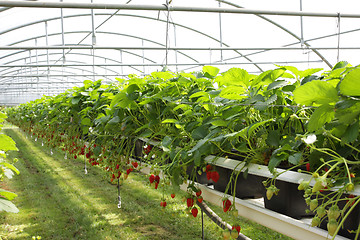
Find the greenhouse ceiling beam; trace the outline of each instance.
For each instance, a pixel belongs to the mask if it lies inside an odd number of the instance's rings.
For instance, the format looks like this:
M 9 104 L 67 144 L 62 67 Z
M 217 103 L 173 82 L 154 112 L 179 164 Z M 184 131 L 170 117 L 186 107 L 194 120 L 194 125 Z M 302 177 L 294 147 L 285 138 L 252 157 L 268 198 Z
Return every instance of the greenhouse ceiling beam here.
M 60 8 L 83 9 L 104 9 L 108 10 L 110 9 L 119 10 L 117 9 L 126 10 L 135 10 L 158 11 L 183 12 L 196 12 L 219 13 L 247 14 L 275 15 L 286 16 L 294 16 L 317 17 L 327 17 L 338 18 L 340 14 L 340 18 L 360 18 L 360 14 L 340 13 L 307 12 L 299 11 L 284 11 L 262 10 L 250 9 L 228 8 L 219 8 L 197 7 L 172 6 L 160 5 L 135 5 L 123 4 L 101 3 L 82 3 L 60 2 L 37 2 L 15 1 L 0 1 L 0 6 L 5 7 L 15 7 L 38 8 Z
M 174 25 L 174 26 L 178 26 L 185 29 L 199 34 L 217 42 L 218 43 L 222 42 L 218 39 L 201 31 L 195 29 L 178 23 L 172 22 L 170 23 Z M 36 21 L 31 23 L 23 24 L 24 25 L 14 27 L 0 32 L 0 35 L 21 28 L 48 21 L 58 20 L 61 18 L 57 17 L 56 18 L 52 18 L 44 19 L 40 21 Z M 167 21 L 157 18 L 146 16 L 127 14 L 116 14 L 115 16 L 133 17 L 151 20 L 158 22 L 161 21 L 159 22 L 167 23 Z M 90 16 L 90 14 L 76 14 L 78 15 L 74 15 L 64 16 L 64 18 L 78 17 L 83 16 Z M 253 61 L 248 57 L 240 52 L 236 50 L 234 51 L 249 62 Z M 108 14 L 100 13 L 94 15 L 99 16 L 104 16 L 111 15 L 113 14 Z M 258 65 L 254 64 L 254 66 L 262 72 L 264 71 Z M 229 47 L 229 45 L 223 42 L 222 44 L 227 47 Z M 134 69 L 138 71 L 140 70 Z M 197 60 L 194 61 L 198 62 Z
M 110 67 L 125 66 L 162 66 L 165 64 L 146 64 L 130 63 L 128 64 L 93 64 L 95 65 L 89 64 L 60 64 L 62 65 L 56 64 L 35 64 L 13 65 L 0 65 L 0 68 L 12 68 L 17 67 L 15 68 L 26 67 L 80 67 L 89 67 L 93 66 L 97 67 L 106 66 Z M 168 63 L 169 66 L 190 66 L 197 65 L 201 66 L 206 65 L 229 65 L 233 64 L 242 65 L 246 65 L 253 64 L 253 63 L 247 62 L 221 62 L 215 63 L 211 62 L 207 62 L 205 63 Z M 260 62 L 253 62 L 257 64 L 291 64 L 296 63 L 323 62 L 320 60 L 316 60 L 312 61 L 282 61 Z
M 53 45 L 49 46 L 0 46 L 0 50 L 60 50 L 65 49 L 88 50 L 92 49 L 97 50 L 154 50 L 163 51 L 167 48 L 159 47 L 139 47 L 117 46 L 103 46 L 81 45 L 64 45 L 66 46 L 58 45 Z M 239 50 L 243 51 L 276 50 L 307 50 L 305 49 L 312 50 L 312 49 L 319 50 L 339 50 L 337 49 L 346 50 L 359 50 L 360 47 L 339 47 L 341 48 L 335 47 L 170 47 L 166 50 L 175 51 L 187 51 L 185 50 L 194 51 L 222 51 L 227 50 L 232 51 Z

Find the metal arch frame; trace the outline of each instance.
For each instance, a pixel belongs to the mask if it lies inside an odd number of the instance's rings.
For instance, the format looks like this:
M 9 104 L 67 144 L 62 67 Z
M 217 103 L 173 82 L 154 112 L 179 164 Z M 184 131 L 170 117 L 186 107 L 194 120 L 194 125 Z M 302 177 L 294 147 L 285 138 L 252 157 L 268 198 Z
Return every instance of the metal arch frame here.
M 262 16 L 258 14 L 253 14 L 256 16 L 274 25 L 292 36 L 301 42 L 301 37 L 297 36 L 296 34 L 292 32 L 288 29 L 279 24 L 272 20 L 264 16 Z M 329 63 L 325 57 L 320 54 L 316 49 L 311 48 L 312 51 L 322 60 L 329 66 L 327 67 L 333 68 L 332 64 Z M 215 0 L 215 1 L 224 3 L 237 8 L 243 8 L 241 9 L 245 8 L 241 6 L 227 1 L 225 0 Z M 309 48 L 311 47 L 310 44 L 305 41 L 303 43 Z M 263 52 L 265 51 L 260 51 Z
M 93 73 L 92 71 L 84 69 L 73 67 L 75 66 L 70 66 L 66 68 L 73 70 L 77 70 L 86 72 L 90 73 L 86 75 L 92 75 Z M 11 78 L 9 77 L 4 77 L 6 79 L 1 79 L 0 80 L 0 85 L 2 85 L 9 82 L 7 81 L 11 81 L 11 79 L 8 80 L 7 78 Z M 19 70 L 13 70 L 9 72 L 5 72 L 6 75 L 12 74 L 14 72 Z M 42 74 L 36 77 L 45 77 L 49 75 L 49 76 L 52 74 Z M 101 74 L 101 76 L 104 76 L 106 80 L 112 82 L 112 80 L 107 77 L 106 76 Z M 22 75 L 16 75 L 15 73 L 14 77 L 25 77 Z M 84 62 L 72 61 L 71 62 L 83 63 Z M 74 71 L 74 76 L 77 76 L 78 74 L 77 75 Z M 58 65 L 58 67 L 63 67 L 60 65 Z M 4 76 L 0 75 L 0 78 L 1 78 Z M 42 62 L 47 62 L 45 61 L 39 61 Z M 112 71 L 115 73 L 116 73 L 115 71 L 111 70 Z M 56 70 L 55 72 L 60 72 Z M 76 80 L 76 78 L 72 78 L 75 80 Z M 56 54 L 57 55 L 61 53 Z M 26 65 L 23 66 L 26 67 Z M 10 69 L 5 69 L 8 70 Z M 36 75 L 35 73 L 34 76 Z M 80 82 L 82 81 L 77 81 Z M 18 83 L 13 83 L 16 84 Z M 117 73 L 116 75 L 118 75 Z M 68 75 L 67 77 L 69 77 Z M 67 83 L 66 81 L 65 83 Z
M 140 37 L 132 35 L 114 32 L 96 31 L 97 35 L 98 33 L 103 34 L 111 34 L 119 36 L 130 37 L 128 38 L 133 38 L 141 40 L 155 44 L 160 46 L 164 46 L 165 48 L 165 45 L 161 43 L 145 38 Z M 30 41 L 36 39 L 45 37 L 45 35 L 40 35 L 36 37 L 33 37 L 23 40 L 15 42 L 9 45 L 10 46 L 11 46 L 28 41 Z M 64 34 L 71 34 L 86 33 L 90 33 L 87 31 L 72 31 L 70 32 L 64 32 Z M 179 53 L 198 63 L 198 61 L 190 56 L 180 51 L 178 51 Z M 48 34 L 48 36 L 54 36 L 62 34 L 63 33 L 51 33 L 53 34 Z M 155 61 L 152 61 L 148 59 L 147 60 L 155 63 Z
M 61 18 L 59 17 L 53 17 L 55 18 L 50 18 L 37 21 L 30 23 L 25 24 L 2 31 L 0 34 L 1 35 L 5 33 L 13 31 L 21 28 L 48 21 L 58 20 Z M 202 32 L 187 26 L 177 23 L 172 22 L 171 24 L 175 25 L 188 30 L 192 31 L 208 38 L 218 43 L 222 42 L 218 39 Z M 166 23 L 166 21 L 161 19 L 145 16 L 129 14 L 116 14 L 113 16 L 134 17 L 152 20 L 154 21 Z M 89 16 L 92 14 L 78 14 L 74 15 L 69 15 L 63 17 L 65 18 Z M 247 61 L 252 62 L 252 60 L 248 58 L 235 49 L 234 51 L 242 57 L 244 57 Z M 113 14 L 102 13 L 98 13 L 94 15 L 97 16 L 106 16 L 111 15 Z M 264 71 L 257 65 L 255 64 L 253 65 L 261 71 Z M 224 46 L 229 47 L 229 45 L 223 42 L 222 43 Z

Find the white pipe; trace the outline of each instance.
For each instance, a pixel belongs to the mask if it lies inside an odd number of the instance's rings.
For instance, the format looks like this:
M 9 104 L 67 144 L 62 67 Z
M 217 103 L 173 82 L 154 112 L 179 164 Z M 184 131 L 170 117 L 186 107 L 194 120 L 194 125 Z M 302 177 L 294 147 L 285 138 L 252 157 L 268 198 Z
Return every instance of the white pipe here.
M 137 10 L 168 11 L 168 9 L 166 6 L 162 5 L 158 6 L 154 5 L 134 5 L 120 4 L 98 3 L 87 3 L 53 2 L 36 2 L 14 1 L 0 1 L 0 7 L 16 7 L 39 8 L 56 8 L 91 9 L 112 9 L 133 10 Z M 260 10 L 249 9 L 227 8 L 216 8 L 194 7 L 190 7 L 170 6 L 169 11 L 190 12 L 198 12 L 221 13 L 250 14 L 270 15 L 293 16 L 323 17 L 337 17 L 340 15 L 337 13 L 328 13 L 312 12 L 290 11 L 282 11 Z M 341 14 L 341 18 L 360 18 L 360 14 Z

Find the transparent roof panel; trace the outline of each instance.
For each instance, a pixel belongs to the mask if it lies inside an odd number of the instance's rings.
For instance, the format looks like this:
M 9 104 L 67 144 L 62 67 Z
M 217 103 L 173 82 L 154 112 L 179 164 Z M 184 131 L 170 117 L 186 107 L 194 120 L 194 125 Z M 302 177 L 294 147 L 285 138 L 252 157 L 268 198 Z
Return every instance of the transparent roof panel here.
M 134 10 L 149 5 L 163 9 L 167 2 L 163 0 L 131 0 L 127 5 L 135 9 L 91 9 L 91 3 L 101 6 L 105 4 L 126 4 L 128 0 L 48 1 L 19 1 L 20 6 L 28 3 L 39 4 L 43 6 L 56 5 L 51 8 L 23 7 L 10 7 L 6 3 L 18 1 L 0 1 L 0 70 L 0 105 L 12 105 L 39 98 L 44 94 L 49 95 L 59 93 L 72 86 L 80 86 L 85 79 L 97 80 L 102 79 L 107 82 L 114 82 L 116 77 L 125 77 L 129 74 L 145 75 L 155 71 L 162 71 L 165 66 L 171 71 L 198 71 L 205 65 L 217 66 L 222 71 L 235 67 L 243 68 L 252 73 L 259 73 L 276 67 L 275 65 L 292 65 L 301 69 L 321 67 L 328 71 L 338 60 L 345 60 L 354 65 L 359 64 L 360 17 L 356 15 L 360 2 L 353 0 L 344 2 L 324 0 L 313 1 L 309 0 L 288 1 L 284 0 L 269 1 L 263 0 L 220 1 L 214 0 L 174 0 L 168 4 L 170 11 Z M 185 11 L 173 11 L 180 8 L 202 8 L 209 11 L 224 9 L 251 9 L 253 14 Z M 298 16 L 302 13 L 330 13 L 332 17 Z M 83 8 L 72 8 L 77 3 L 83 4 Z M 355 14 L 351 19 L 343 14 Z M 258 12 L 264 10 L 270 14 Z M 285 17 L 284 12 L 290 13 Z

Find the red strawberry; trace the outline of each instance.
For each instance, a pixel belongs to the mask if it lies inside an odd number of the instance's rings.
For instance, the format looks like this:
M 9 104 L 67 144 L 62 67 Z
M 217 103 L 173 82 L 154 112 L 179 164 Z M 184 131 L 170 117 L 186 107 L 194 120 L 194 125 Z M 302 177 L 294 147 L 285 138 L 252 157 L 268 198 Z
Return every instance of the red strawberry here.
M 112 174 L 112 178 L 115 178 L 115 174 Z
M 130 171 L 131 173 L 133 169 L 132 168 L 128 168 L 130 169 L 126 169 L 128 170 L 126 171 L 129 176 Z
M 206 174 L 208 180 L 212 179 L 211 178 L 211 174 L 212 175 L 210 171 L 207 171 Z
M 202 193 L 201 189 L 200 191 L 199 189 L 196 193 L 196 196 L 199 197 Z
M 119 164 L 117 164 L 115 168 L 115 169 L 119 169 Z
M 90 152 L 86 153 L 86 158 L 90 158 L 90 153 L 88 153 Z
M 161 178 L 157 175 L 156 174 L 154 181 L 155 179 L 155 182 L 159 183 L 160 179 Z
M 160 183 L 156 182 L 155 183 L 155 189 L 159 188 L 158 187 L 158 184 Z
M 74 159 L 77 159 L 77 155 L 74 155 Z
M 211 171 L 211 179 L 215 182 L 217 182 L 218 181 L 220 177 L 218 172 L 217 171 L 213 171 L 212 173 Z
M 117 178 L 120 178 L 121 174 L 121 172 L 119 170 Z
M 167 204 L 166 201 L 163 201 L 159 204 L 161 205 L 159 206 L 166 207 Z
M 309 171 L 310 171 L 310 163 L 307 163 L 306 166 L 306 170 Z
M 155 179 L 155 178 L 154 174 L 151 174 L 151 176 L 149 178 L 150 183 L 153 183 Z
M 188 207 L 192 207 L 194 203 L 194 199 L 192 198 L 187 198 L 187 205 Z
M 201 203 L 202 203 L 203 199 L 202 195 L 201 197 L 200 195 L 197 200 Z
M 171 195 L 172 198 L 175 198 L 175 194 L 173 192 Z
M 227 212 L 231 206 L 231 201 L 227 199 L 223 200 L 223 208 L 224 212 Z
M 199 210 L 195 207 L 193 207 L 191 211 L 192 215 L 195 217 L 197 217 L 198 211 Z
M 132 162 L 132 166 L 133 164 L 134 168 L 137 168 L 138 167 L 138 163 L 136 162 Z
M 211 171 L 212 167 L 211 165 L 207 165 L 206 168 L 206 172 L 207 172 Z
M 241 227 L 238 225 L 234 225 L 233 227 L 232 225 L 232 230 L 236 229 L 238 232 L 239 234 L 241 230 Z

